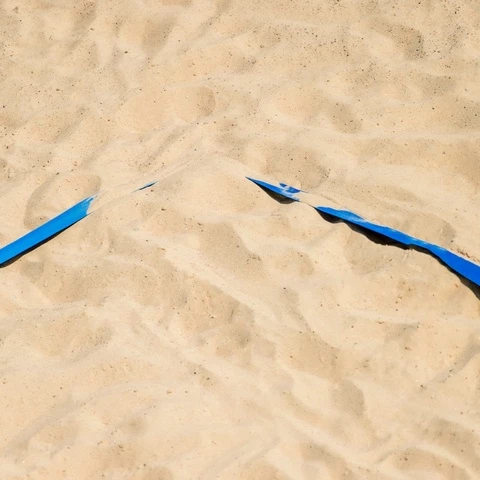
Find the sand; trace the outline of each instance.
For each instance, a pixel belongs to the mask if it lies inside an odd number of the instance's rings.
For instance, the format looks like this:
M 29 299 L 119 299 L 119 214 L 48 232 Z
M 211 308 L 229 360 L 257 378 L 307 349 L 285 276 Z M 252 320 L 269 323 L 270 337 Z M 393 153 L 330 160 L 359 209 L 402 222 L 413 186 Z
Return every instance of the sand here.
M 373 242 L 342 224 L 329 223 L 304 204 L 280 204 L 244 177 L 286 182 L 310 192 L 326 206 L 346 207 L 371 220 L 386 224 L 480 260 L 479 80 L 480 14 L 477 1 L 295 0 L 101 0 L 95 1 L 3 0 L 0 4 L 2 43 L 0 66 L 0 244 L 6 244 L 85 197 L 103 191 L 89 217 L 0 271 L 0 479 L 148 480 L 171 479 L 480 479 L 480 314 L 478 292 L 428 255 Z M 125 195 L 149 180 L 159 180 L 155 187 Z

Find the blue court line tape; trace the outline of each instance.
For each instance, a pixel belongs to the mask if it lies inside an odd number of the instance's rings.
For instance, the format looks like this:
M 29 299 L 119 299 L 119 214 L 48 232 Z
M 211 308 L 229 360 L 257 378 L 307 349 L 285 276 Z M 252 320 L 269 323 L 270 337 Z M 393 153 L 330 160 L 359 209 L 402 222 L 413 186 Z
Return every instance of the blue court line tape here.
M 386 226 L 373 223 L 350 211 L 321 206 L 311 206 L 320 212 L 343 221 L 360 227 L 365 230 L 375 233 L 399 243 L 407 247 L 416 247 L 428 252 L 446 265 L 455 272 L 480 287 L 480 265 L 468 260 L 467 259 L 440 246 L 427 242 Z M 248 180 L 265 189 L 283 197 L 288 198 L 294 201 L 301 202 L 301 200 L 296 194 L 303 192 L 294 187 L 281 183 L 277 185 L 272 184 L 259 180 L 247 177 Z
M 86 198 L 30 232 L 0 249 L 0 266 L 27 252 L 42 243 L 71 226 L 89 215 L 89 208 L 92 202 L 98 195 L 98 194 Z M 133 191 L 139 191 L 154 185 L 157 182 L 149 182 L 149 183 Z

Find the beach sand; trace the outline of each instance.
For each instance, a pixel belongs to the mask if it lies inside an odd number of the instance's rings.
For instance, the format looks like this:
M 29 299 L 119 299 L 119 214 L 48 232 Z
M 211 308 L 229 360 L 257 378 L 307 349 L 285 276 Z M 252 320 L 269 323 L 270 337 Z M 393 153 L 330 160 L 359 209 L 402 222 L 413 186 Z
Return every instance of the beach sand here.
M 330 223 L 305 204 L 281 204 L 244 178 L 248 176 L 287 183 L 313 193 L 323 205 L 348 208 L 367 218 L 480 260 L 479 80 L 480 14 L 477 1 L 295 0 L 101 0 L 95 1 L 3 0 L 0 4 L 2 43 L 0 66 L 0 244 L 6 244 L 85 197 L 103 191 L 90 216 L 0 271 L 0 478 L 42 480 L 279 479 L 480 479 L 480 293 L 428 255 L 375 242 L 340 223 Z M 154 187 L 127 194 L 150 180 L 159 180 Z

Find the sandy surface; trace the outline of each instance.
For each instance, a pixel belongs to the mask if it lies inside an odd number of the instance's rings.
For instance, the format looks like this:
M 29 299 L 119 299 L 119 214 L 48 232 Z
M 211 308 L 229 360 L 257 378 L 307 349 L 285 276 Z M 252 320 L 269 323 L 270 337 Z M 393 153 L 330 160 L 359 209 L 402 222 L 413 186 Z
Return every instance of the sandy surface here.
M 173 479 L 480 479 L 480 309 L 475 291 L 428 255 L 375 243 L 342 224 L 329 224 L 305 204 L 281 205 L 245 179 L 245 175 L 286 182 L 315 194 L 326 206 L 345 206 L 368 218 L 480 259 L 479 191 L 480 107 L 479 81 L 480 13 L 477 1 L 287 0 L 101 0 L 94 2 L 31 0 L 0 1 L 1 58 L 0 63 L 0 244 L 5 244 L 88 195 L 103 191 L 92 215 L 0 272 L 0 479 L 148 480 Z M 160 180 L 155 187 L 130 195 L 123 195 L 149 180 Z

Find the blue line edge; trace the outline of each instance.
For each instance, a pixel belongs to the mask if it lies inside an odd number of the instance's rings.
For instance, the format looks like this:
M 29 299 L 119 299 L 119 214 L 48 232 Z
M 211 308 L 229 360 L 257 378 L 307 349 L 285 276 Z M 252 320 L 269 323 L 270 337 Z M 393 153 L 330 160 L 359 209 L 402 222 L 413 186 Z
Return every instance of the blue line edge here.
M 320 212 L 343 221 L 346 223 L 358 226 L 365 230 L 375 233 L 399 243 L 409 248 L 416 247 L 429 253 L 446 265 L 452 270 L 474 284 L 480 287 L 480 266 L 469 260 L 440 246 L 427 242 L 386 226 L 375 224 L 348 210 L 342 210 L 321 206 L 314 206 L 313 208 Z M 248 177 L 246 178 L 262 188 L 295 201 L 302 201 L 295 194 L 302 191 L 298 189 L 281 183 L 277 186 L 266 182 Z
M 0 266 L 1 266 L 27 252 L 86 217 L 91 203 L 98 195 L 94 195 L 86 198 L 23 236 L 0 249 Z M 152 181 L 134 191 L 139 191 L 155 185 L 158 181 Z
M 55 217 L 16 240 L 0 249 L 0 265 L 4 264 L 28 251 L 62 231 L 71 226 L 88 215 L 88 209 L 95 196 L 91 196 L 81 201 Z

